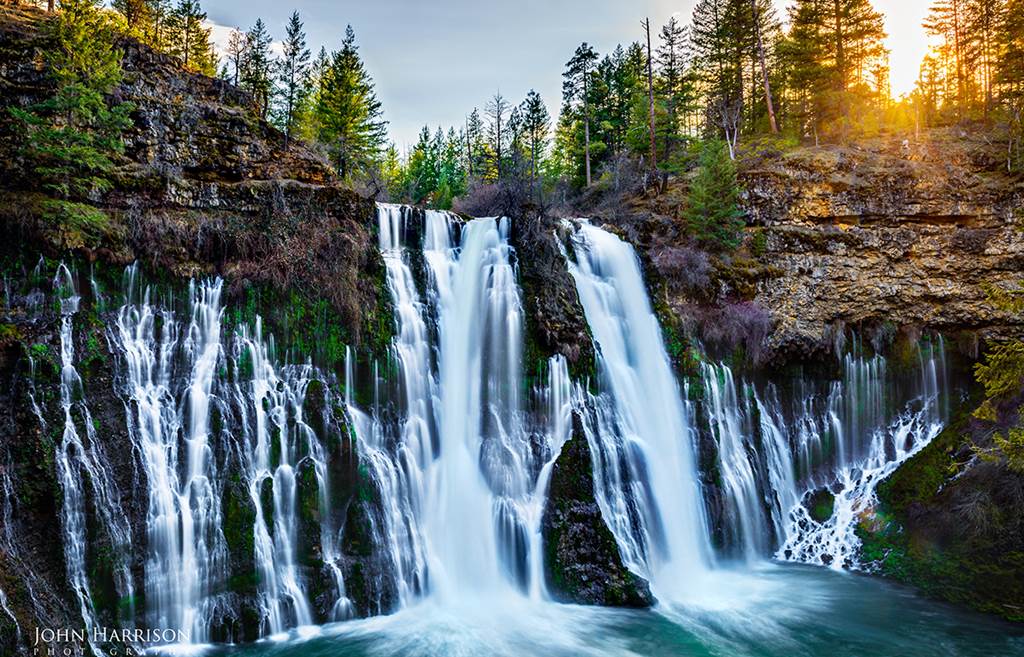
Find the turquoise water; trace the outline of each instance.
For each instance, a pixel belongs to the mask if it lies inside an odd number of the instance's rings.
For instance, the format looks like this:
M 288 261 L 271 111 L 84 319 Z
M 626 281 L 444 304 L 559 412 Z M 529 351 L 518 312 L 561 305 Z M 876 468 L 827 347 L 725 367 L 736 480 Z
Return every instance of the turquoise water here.
M 525 600 L 466 599 L 457 607 L 439 607 L 428 600 L 393 615 L 296 630 L 249 646 L 209 648 L 205 655 L 232 657 L 521 657 L 631 656 L 868 657 L 1005 656 L 1024 655 L 1024 628 L 922 597 L 910 590 L 872 577 L 805 566 L 770 564 L 752 571 L 716 571 L 715 597 L 688 604 L 662 605 L 651 611 L 583 607 Z

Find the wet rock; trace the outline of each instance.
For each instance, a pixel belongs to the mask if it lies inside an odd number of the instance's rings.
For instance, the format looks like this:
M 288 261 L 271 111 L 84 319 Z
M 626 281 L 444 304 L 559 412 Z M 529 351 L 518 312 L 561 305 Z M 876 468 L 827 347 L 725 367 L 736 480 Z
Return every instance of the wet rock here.
M 558 225 L 556 219 L 543 215 L 531 215 L 513 222 L 512 242 L 516 249 L 522 300 L 526 323 L 524 365 L 527 376 L 543 372 L 547 359 L 558 353 L 565 357 L 571 374 L 577 381 L 593 377 L 595 372 L 595 356 L 589 327 L 572 278 L 556 241 L 555 232 Z
M 615 538 L 603 519 L 594 491 L 592 463 L 589 445 L 584 434 L 580 416 L 574 412 L 572 437 L 565 443 L 552 471 L 548 497 L 542 521 L 546 577 L 549 591 L 557 600 L 580 604 L 634 607 L 648 607 L 655 603 L 647 582 L 627 569 L 623 564 Z
M 317 568 L 322 562 L 320 495 L 315 463 L 310 457 L 305 457 L 296 465 L 296 473 L 298 525 L 298 542 L 296 548 L 299 565 Z

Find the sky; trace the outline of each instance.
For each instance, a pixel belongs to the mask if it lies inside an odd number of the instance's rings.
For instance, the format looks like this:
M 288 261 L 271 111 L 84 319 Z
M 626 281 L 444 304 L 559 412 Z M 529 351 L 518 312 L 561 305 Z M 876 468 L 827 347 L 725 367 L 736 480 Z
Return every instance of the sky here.
M 497 91 L 517 104 L 532 87 L 540 92 L 554 118 L 561 102 L 561 74 L 564 65 L 580 42 L 587 41 L 602 54 L 642 37 L 641 20 L 649 15 L 654 32 L 674 14 L 688 24 L 696 0 L 519 0 L 506 2 L 470 0 L 206 0 L 203 4 L 214 27 L 214 40 L 223 45 L 231 26 L 246 29 L 261 16 L 276 40 L 283 36 L 285 23 L 293 10 L 298 10 L 306 26 L 308 42 L 315 55 L 322 44 L 330 51 L 340 46 L 347 23 L 353 26 L 363 59 L 375 82 L 392 138 L 401 150 L 413 146 L 423 125 L 442 126 L 462 125 L 467 114 Z M 893 95 L 899 96 L 912 90 L 928 42 L 920 25 L 932 0 L 873 0 L 875 7 L 886 15 Z M 774 0 L 782 18 L 789 0 Z

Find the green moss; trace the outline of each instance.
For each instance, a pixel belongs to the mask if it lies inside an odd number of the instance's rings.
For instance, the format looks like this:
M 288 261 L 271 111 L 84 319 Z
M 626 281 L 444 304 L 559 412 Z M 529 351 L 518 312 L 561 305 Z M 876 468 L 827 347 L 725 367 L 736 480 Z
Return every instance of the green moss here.
M 811 518 L 820 523 L 824 523 L 832 517 L 834 511 L 835 497 L 833 493 L 827 488 L 822 488 L 813 492 L 808 502 L 808 508 Z
M 239 474 L 235 473 L 230 476 L 222 496 L 222 529 L 226 545 L 232 557 L 231 562 L 239 565 L 244 569 L 250 568 L 254 561 L 255 543 L 254 526 L 256 514 L 252 501 Z M 231 591 L 243 593 L 255 591 L 258 583 L 256 574 L 247 570 L 233 572 L 228 584 Z
M 965 464 L 957 460 L 956 452 L 963 441 L 963 434 L 970 414 L 960 413 L 943 430 L 937 437 L 917 454 L 903 464 L 889 477 L 878 485 L 876 493 L 885 506 L 899 514 L 905 513 L 912 505 L 928 502 L 938 493 L 944 482 L 957 473 Z

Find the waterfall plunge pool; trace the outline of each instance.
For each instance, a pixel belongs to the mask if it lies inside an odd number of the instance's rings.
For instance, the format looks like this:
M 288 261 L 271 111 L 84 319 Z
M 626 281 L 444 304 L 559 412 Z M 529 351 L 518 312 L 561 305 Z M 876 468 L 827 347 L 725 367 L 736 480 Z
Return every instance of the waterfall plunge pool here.
M 746 657 L 906 657 L 1024 655 L 1024 630 L 1008 623 L 922 597 L 907 588 L 868 576 L 796 564 L 766 563 L 747 570 L 717 570 L 709 583 L 722 594 L 693 605 L 663 604 L 650 611 L 564 605 L 515 597 L 498 600 L 468 597 L 457 604 L 439 604 L 429 599 L 391 615 L 301 629 L 250 645 L 210 647 L 202 653 L 208 657 L 581 657 L 641 656 L 688 657 L 713 656 Z

